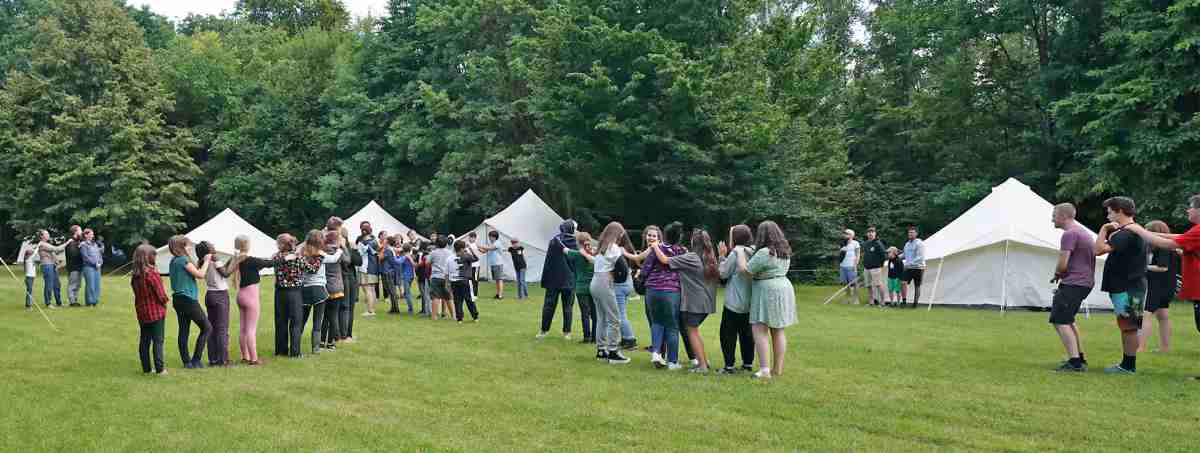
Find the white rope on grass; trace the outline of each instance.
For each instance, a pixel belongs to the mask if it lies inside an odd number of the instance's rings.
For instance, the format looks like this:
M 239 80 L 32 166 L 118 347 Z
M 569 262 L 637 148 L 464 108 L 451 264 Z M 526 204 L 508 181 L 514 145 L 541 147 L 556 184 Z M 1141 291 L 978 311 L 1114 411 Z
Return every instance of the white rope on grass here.
M 34 301 L 30 304 L 36 307 L 39 312 L 50 325 L 55 332 L 59 332 L 59 330 L 56 326 L 45 313 L 41 306 Z M 15 274 L 11 269 L 11 267 L 0 256 L 0 265 L 3 265 L 13 279 L 19 284 L 24 284 Z M 25 293 L 28 298 L 33 299 L 33 295 L 29 290 L 29 288 L 25 288 Z

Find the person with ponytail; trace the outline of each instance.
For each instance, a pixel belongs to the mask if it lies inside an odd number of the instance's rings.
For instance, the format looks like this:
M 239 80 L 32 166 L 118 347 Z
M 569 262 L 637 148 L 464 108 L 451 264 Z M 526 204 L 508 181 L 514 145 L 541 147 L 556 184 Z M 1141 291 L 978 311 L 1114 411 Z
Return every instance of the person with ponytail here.
M 143 243 L 134 250 L 132 263 L 131 284 L 135 299 L 134 304 L 140 330 L 139 349 L 139 357 L 143 372 L 147 374 L 153 370 L 159 377 L 168 375 L 163 360 L 164 341 L 164 328 L 168 299 L 158 272 L 155 266 L 156 250 L 148 244 Z M 151 362 L 151 348 L 153 348 L 153 362 Z
M 661 247 L 655 247 L 655 254 L 658 260 L 677 272 L 680 278 L 681 290 L 680 319 L 686 330 L 687 342 L 697 363 L 690 372 L 702 374 L 709 372 L 709 364 L 699 328 L 708 315 L 716 311 L 716 290 L 720 277 L 715 255 L 709 234 L 704 229 L 696 229 L 691 236 L 689 252 L 669 258 L 663 252 Z
M 229 269 L 238 290 L 236 297 L 240 317 L 239 328 L 239 339 L 240 359 L 243 364 L 254 366 L 261 365 L 257 352 L 256 338 L 257 334 L 257 326 L 261 312 L 260 295 L 261 270 L 274 266 L 270 260 L 249 256 L 250 238 L 244 234 L 240 234 L 235 237 L 234 245 L 236 256 L 229 262 Z
M 351 261 L 347 249 L 347 243 L 338 230 L 324 230 L 324 251 L 327 256 L 340 253 L 340 258 L 334 263 L 324 265 L 328 300 L 325 304 L 323 320 L 320 331 L 320 341 L 322 349 L 336 350 L 336 343 L 341 336 L 344 328 L 341 323 L 341 318 L 339 314 L 346 298 L 346 290 L 342 268 Z
M 325 270 L 327 265 L 338 265 L 344 252 L 340 249 L 329 255 L 324 252 L 325 236 L 321 230 L 312 230 L 307 234 L 305 242 L 300 252 L 300 259 L 306 263 L 302 276 L 302 298 L 303 302 L 301 328 L 308 323 L 309 315 L 312 314 L 311 347 L 312 354 L 319 354 L 321 349 L 321 331 L 325 312 L 323 304 L 329 300 L 329 294 L 326 288 L 327 279 Z

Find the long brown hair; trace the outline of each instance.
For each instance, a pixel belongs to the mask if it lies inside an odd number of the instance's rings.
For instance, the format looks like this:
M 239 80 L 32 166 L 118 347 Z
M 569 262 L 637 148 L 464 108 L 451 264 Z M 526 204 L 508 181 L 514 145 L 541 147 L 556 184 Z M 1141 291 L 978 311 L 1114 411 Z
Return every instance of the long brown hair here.
M 615 244 L 620 240 L 621 236 L 625 234 L 625 228 L 618 222 L 613 221 L 606 226 L 600 235 L 599 240 L 599 246 L 597 252 L 600 255 L 604 255 L 611 246 Z
M 1168 234 L 1172 233 L 1169 227 L 1165 222 L 1159 220 L 1155 220 L 1146 224 L 1145 228 L 1149 231 L 1156 233 Z
M 651 231 L 657 232 L 659 241 L 663 241 L 663 234 L 661 229 L 656 225 L 648 225 L 643 229 L 642 236 L 643 242 L 642 247 L 648 247 L 649 243 L 648 236 Z
M 154 247 L 145 243 L 143 243 L 134 250 L 132 261 L 133 270 L 132 274 L 135 278 L 144 276 L 147 272 L 157 272 L 155 265 L 157 253 Z
M 760 249 L 765 248 L 769 250 L 771 256 L 778 258 L 789 259 L 792 252 L 789 244 L 781 228 L 775 222 L 767 220 L 760 223 L 757 228 L 756 247 Z
M 699 255 L 703 264 L 703 270 L 705 278 L 710 281 L 718 281 L 720 277 L 715 255 L 710 236 L 706 230 L 697 228 L 693 231 L 690 242 L 691 246 L 691 250 Z
M 172 256 L 182 256 L 187 257 L 188 255 L 187 247 L 190 243 L 190 241 L 185 235 L 174 235 L 168 241 L 168 249 Z
M 742 223 L 731 228 L 729 238 L 728 240 L 731 248 L 739 246 L 750 246 L 753 242 L 753 234 L 749 226 Z
M 302 248 L 302 255 L 306 257 L 315 257 L 323 254 L 325 240 L 325 236 L 322 230 L 318 230 L 314 229 L 309 231 L 306 237 L 306 239 Z

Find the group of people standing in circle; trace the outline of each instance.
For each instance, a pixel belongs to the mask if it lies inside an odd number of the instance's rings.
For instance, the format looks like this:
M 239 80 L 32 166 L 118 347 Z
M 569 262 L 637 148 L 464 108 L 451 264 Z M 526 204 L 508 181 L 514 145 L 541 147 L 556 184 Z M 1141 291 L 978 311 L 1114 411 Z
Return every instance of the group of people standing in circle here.
M 662 228 L 652 225 L 642 231 L 643 248 L 635 249 L 623 225 L 617 222 L 608 223 L 595 240 L 589 233 L 577 231 L 577 223 L 568 219 L 548 245 L 542 283 L 546 290 L 538 340 L 547 337 L 560 301 L 563 308 L 563 337 L 571 339 L 573 302 L 579 303 L 583 327 L 583 342 L 596 344 L 596 359 L 612 364 L 625 364 L 632 361 L 624 352 L 638 347 L 626 311 L 629 296 L 636 292 L 645 296 L 645 311 L 651 334 L 651 344 L 646 347 L 652 367 L 679 371 L 679 345 L 681 341 L 691 365 L 689 372 L 701 374 L 712 372 L 700 327 L 717 309 L 717 287 L 725 285 L 725 298 L 720 329 L 720 343 L 725 365 L 716 372 L 723 374 L 753 372 L 752 377 L 765 380 L 783 373 L 787 342 L 784 329 L 796 322 L 794 289 L 786 277 L 792 251 L 780 226 L 768 220 L 759 224 L 755 235 L 747 224 L 731 227 L 727 238 L 714 245 L 708 230 L 694 228 L 685 243 L 683 226 L 677 222 Z M 754 361 L 756 354 L 760 364 L 755 372 Z M 737 346 L 742 346 L 738 364 Z

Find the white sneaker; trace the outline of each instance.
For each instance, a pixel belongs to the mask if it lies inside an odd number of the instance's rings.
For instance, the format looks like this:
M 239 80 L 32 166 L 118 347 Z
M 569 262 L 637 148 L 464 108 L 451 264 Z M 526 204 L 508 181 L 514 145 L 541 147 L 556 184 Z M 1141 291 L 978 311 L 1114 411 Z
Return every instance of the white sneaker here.
M 542 339 L 547 336 L 547 332 L 540 332 L 534 337 L 537 339 Z
M 656 368 L 663 368 L 667 366 L 667 364 L 660 353 L 656 352 L 652 353 L 651 361 L 652 365 Z
M 682 367 L 681 365 L 675 362 L 674 362 L 667 364 L 667 370 L 670 371 L 675 371 L 681 369 Z
M 757 372 L 752 375 L 752 378 L 758 380 L 767 380 L 771 379 L 771 371 L 767 368 L 763 368 Z
M 690 362 L 691 367 L 693 367 L 694 368 L 699 366 L 699 362 L 698 359 L 691 359 Z
M 571 335 L 568 333 L 562 335 L 564 340 L 569 340 L 571 339 Z

